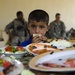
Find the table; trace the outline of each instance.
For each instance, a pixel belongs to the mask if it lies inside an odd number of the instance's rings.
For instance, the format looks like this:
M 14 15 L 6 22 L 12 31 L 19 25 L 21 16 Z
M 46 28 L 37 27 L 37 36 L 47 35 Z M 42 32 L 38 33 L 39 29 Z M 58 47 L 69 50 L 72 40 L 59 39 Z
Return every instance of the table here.
M 28 65 L 29 62 L 34 56 L 28 53 L 23 57 L 24 58 L 20 60 L 23 64 L 24 65 L 24 69 L 27 69 L 33 72 L 34 73 L 36 74 L 34 75 L 70 75 L 75 75 L 75 72 L 68 72 L 70 73 L 62 72 L 63 73 L 61 74 L 61 71 L 60 73 L 58 72 L 43 72 L 35 70 L 30 69 Z M 68 48 L 67 50 L 72 49 L 70 50 L 74 49 L 73 50 L 75 49 L 73 46 L 72 48 Z
M 51 72 L 43 72 L 30 69 L 28 65 L 29 61 L 34 57 L 32 54 L 27 53 L 23 58 L 24 59 L 19 60 L 23 63 L 24 67 L 24 69 L 28 69 L 34 73 L 36 74 L 34 75 L 75 75 L 75 72 L 70 72 L 68 73 L 64 72 L 66 73 L 62 72 L 62 74 L 58 72 L 53 72 L 55 73 Z M 75 48 L 75 47 L 72 47 L 70 48 L 65 49 L 62 51 L 67 50 L 74 50 Z M 70 42 L 75 43 L 75 40 L 70 40 Z

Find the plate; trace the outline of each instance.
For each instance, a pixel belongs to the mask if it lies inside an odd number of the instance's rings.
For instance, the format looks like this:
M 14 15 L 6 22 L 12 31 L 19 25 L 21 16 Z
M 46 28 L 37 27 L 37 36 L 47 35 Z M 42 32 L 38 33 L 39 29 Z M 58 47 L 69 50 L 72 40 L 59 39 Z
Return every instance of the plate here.
M 55 47 L 56 48 L 52 47 L 49 43 L 33 43 L 31 44 L 30 44 L 25 47 L 28 52 L 34 55 L 37 55 L 47 52 L 59 51 L 59 49 Z
M 18 52 L 20 53 L 16 52 L 16 53 L 5 52 L 5 49 L 7 46 L 0 48 L 2 51 L 1 53 L 0 51 L 0 54 L 4 54 L 9 57 L 9 56 L 13 56 L 17 58 L 21 58 L 26 52 L 27 51 L 23 52 Z M 12 46 L 16 48 L 18 46 Z M 26 48 L 24 47 L 23 47 L 24 49 Z
M 63 39 L 60 39 L 56 40 L 52 40 L 54 41 L 50 42 L 50 45 L 57 46 L 57 48 L 61 49 L 65 49 L 71 47 L 72 47 L 72 43 L 69 41 Z
M 21 73 L 24 68 L 23 64 L 19 61 L 18 60 L 14 60 L 15 64 L 15 66 L 18 68 L 16 68 L 11 72 L 7 74 L 9 75 L 16 75 Z M 4 70 L 2 69 L 4 68 L 0 66 L 0 71 Z
M 37 65 L 40 64 L 41 64 L 45 62 L 50 61 L 52 63 L 54 63 L 62 65 L 63 62 L 68 59 L 73 58 L 75 59 L 75 50 L 68 50 L 66 51 L 56 52 L 52 54 L 49 53 L 49 52 L 39 55 L 35 57 L 29 62 L 29 66 L 31 69 L 38 70 L 46 72 L 66 72 L 75 71 L 75 67 L 68 67 L 70 68 L 64 67 L 48 67 L 38 65 L 40 66 Z M 59 61 L 59 59 L 62 59 L 62 61 Z

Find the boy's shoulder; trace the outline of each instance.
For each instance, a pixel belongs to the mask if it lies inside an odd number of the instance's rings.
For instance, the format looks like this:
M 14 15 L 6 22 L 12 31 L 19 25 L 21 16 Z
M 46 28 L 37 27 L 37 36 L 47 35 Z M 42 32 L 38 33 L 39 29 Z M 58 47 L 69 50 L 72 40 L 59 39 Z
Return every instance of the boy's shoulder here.
M 32 37 L 30 36 L 28 40 L 26 40 L 19 45 L 21 46 L 26 46 L 32 43 Z

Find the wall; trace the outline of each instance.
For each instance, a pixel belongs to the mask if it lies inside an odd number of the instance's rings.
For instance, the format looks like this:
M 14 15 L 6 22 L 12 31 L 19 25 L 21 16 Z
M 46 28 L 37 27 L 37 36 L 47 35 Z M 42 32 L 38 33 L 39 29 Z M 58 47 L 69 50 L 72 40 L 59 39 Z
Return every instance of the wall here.
M 5 26 L 10 22 L 17 16 L 15 15 L 18 10 L 19 10 L 23 11 L 25 19 L 27 20 L 28 16 L 28 15 L 32 10 L 37 9 L 43 9 L 47 11 L 49 13 L 50 17 L 50 22 L 54 20 L 56 18 L 54 17 L 57 12 L 61 13 L 61 20 L 64 21 L 68 31 L 71 27 L 75 28 L 74 25 L 75 27 L 75 0 L 0 0 L 0 30 L 4 30 Z

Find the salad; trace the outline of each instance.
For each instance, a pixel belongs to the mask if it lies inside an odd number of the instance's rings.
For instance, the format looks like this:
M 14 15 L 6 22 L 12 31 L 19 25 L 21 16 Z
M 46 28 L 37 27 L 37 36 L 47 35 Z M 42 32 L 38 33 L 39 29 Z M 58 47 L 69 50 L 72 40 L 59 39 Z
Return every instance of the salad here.
M 0 56 L 0 67 L 2 68 L 2 72 L 1 70 L 0 75 L 6 75 L 14 69 L 15 67 L 14 63 L 13 63 L 11 58 L 7 57 L 1 58 Z
M 8 46 L 6 47 L 0 48 L 0 52 L 1 54 L 4 53 L 22 53 L 26 52 L 25 48 L 21 46 Z
M 8 46 L 6 47 L 4 52 L 7 53 L 21 53 L 26 51 L 23 47 L 19 46 L 13 47 L 15 46 Z
M 3 66 L 5 68 L 9 67 L 11 64 L 11 62 L 5 59 L 0 58 L 0 66 Z

